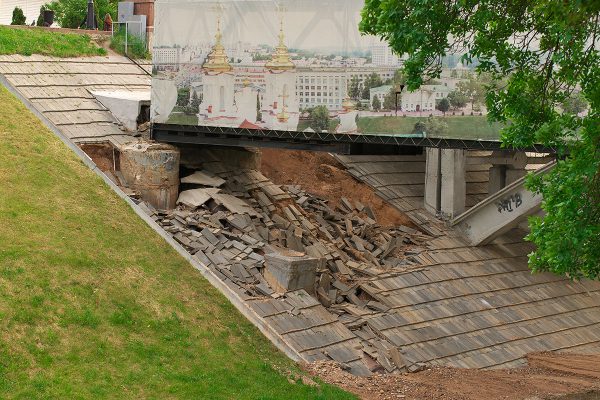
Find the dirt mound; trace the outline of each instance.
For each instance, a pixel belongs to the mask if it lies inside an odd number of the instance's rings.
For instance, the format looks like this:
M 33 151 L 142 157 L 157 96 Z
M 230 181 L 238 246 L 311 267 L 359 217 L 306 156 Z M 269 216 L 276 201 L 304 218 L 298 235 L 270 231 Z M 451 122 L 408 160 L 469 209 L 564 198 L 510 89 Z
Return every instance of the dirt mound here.
M 444 400 L 546 399 L 569 394 L 600 390 L 600 355 L 585 355 L 541 353 L 528 355 L 529 366 L 517 369 L 484 371 L 471 369 L 435 368 L 412 374 L 400 374 L 374 375 L 370 377 L 358 377 L 345 372 L 338 364 L 330 362 L 322 362 L 306 365 L 304 369 L 328 383 L 335 384 L 358 395 L 361 399 L 378 400 L 407 399 Z
M 342 165 L 327 153 L 321 152 L 295 151 L 274 149 L 262 149 L 262 163 L 261 170 L 263 174 L 277 184 L 295 184 L 300 185 L 308 192 L 329 201 L 332 206 L 338 206 L 342 196 L 354 201 L 358 201 L 371 207 L 379 223 L 384 226 L 397 225 L 414 226 L 407 216 L 397 210 L 378 197 L 371 188 L 355 179 L 345 171 Z
M 99 169 L 106 173 L 107 172 L 114 173 L 114 166 L 115 166 L 113 157 L 115 154 L 115 152 L 110 144 L 106 143 L 102 143 L 98 144 L 83 144 L 79 146 L 93 161 L 97 165 Z

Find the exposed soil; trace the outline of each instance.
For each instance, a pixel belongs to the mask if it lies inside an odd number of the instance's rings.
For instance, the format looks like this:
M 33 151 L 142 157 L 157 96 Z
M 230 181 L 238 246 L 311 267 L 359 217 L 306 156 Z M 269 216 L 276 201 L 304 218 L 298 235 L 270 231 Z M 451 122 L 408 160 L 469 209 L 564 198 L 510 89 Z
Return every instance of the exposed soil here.
M 352 201 L 358 201 L 371 207 L 379 223 L 384 226 L 403 225 L 416 227 L 408 217 L 388 204 L 378 196 L 370 187 L 354 178 L 328 153 L 320 152 L 296 151 L 264 148 L 262 151 L 261 172 L 276 184 L 290 184 L 299 185 L 308 192 L 329 201 L 330 205 L 339 205 L 340 197 L 345 197 Z
M 535 353 L 528 356 L 529 365 L 525 368 L 486 371 L 470 369 L 435 368 L 412 374 L 398 374 L 376 375 L 369 377 L 360 377 L 354 376 L 343 370 L 336 363 L 328 362 L 315 363 L 303 366 L 308 372 L 328 383 L 337 385 L 357 395 L 362 399 L 375 400 L 409 399 L 430 400 L 477 400 L 516 399 L 593 399 L 600 398 L 600 355 L 586 355 L 543 353 Z
M 117 169 L 119 168 L 118 161 L 118 155 L 116 151 L 113 153 L 113 147 L 109 144 L 83 144 L 79 146 L 93 161 L 98 167 L 101 171 L 114 173 L 114 167 L 113 154 L 116 156 Z

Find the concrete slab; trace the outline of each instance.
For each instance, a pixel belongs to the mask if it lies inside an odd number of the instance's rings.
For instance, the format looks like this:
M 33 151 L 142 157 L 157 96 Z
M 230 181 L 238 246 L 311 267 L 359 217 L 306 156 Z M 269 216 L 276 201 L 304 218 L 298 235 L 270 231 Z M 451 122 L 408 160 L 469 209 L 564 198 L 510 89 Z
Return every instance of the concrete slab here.
M 114 91 L 90 91 L 90 93 L 118 119 L 126 130 L 131 131 L 136 131 L 138 124 L 138 118 L 142 110 L 142 106 L 150 106 L 150 91 L 123 91 L 118 90 Z

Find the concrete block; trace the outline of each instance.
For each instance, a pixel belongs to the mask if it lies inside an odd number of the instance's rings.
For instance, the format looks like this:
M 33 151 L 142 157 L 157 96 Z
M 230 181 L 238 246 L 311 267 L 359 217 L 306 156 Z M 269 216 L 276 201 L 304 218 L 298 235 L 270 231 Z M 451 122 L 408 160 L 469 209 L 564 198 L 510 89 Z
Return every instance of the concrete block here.
M 92 91 L 91 94 L 115 116 L 122 124 L 125 129 L 129 131 L 137 131 L 138 126 L 137 122 L 141 112 L 142 106 L 150 106 L 150 90 L 146 91 Z
M 465 150 L 459 149 L 441 149 L 441 212 L 448 217 L 453 218 L 462 213 L 465 209 L 466 196 L 465 163 Z
M 319 260 L 297 252 L 290 251 L 285 253 L 270 253 L 265 255 L 265 269 L 264 276 L 266 280 L 276 292 L 281 293 L 294 290 L 303 289 L 311 294 L 315 294 L 316 271 L 319 264 Z
M 171 145 L 141 142 L 128 145 L 122 148 L 120 160 L 121 171 L 129 187 L 139 193 L 142 199 L 158 209 L 166 210 L 174 208 L 179 194 L 179 150 Z
M 506 165 L 493 165 L 489 170 L 489 174 L 488 193 L 491 195 L 503 189 L 506 185 Z
M 425 181 L 424 204 L 426 210 L 435 215 L 440 209 L 441 195 L 441 178 L 440 174 L 441 150 L 438 148 L 426 148 L 426 166 Z

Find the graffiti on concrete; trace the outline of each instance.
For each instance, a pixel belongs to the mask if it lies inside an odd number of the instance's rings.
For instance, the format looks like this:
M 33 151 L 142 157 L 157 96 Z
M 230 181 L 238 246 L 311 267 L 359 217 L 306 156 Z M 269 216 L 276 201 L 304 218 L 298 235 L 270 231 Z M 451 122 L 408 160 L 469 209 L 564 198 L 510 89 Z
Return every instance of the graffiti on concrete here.
M 506 211 L 511 212 L 522 205 L 522 198 L 520 193 L 516 193 L 506 198 L 502 199 L 497 203 L 498 210 L 499 214 Z

